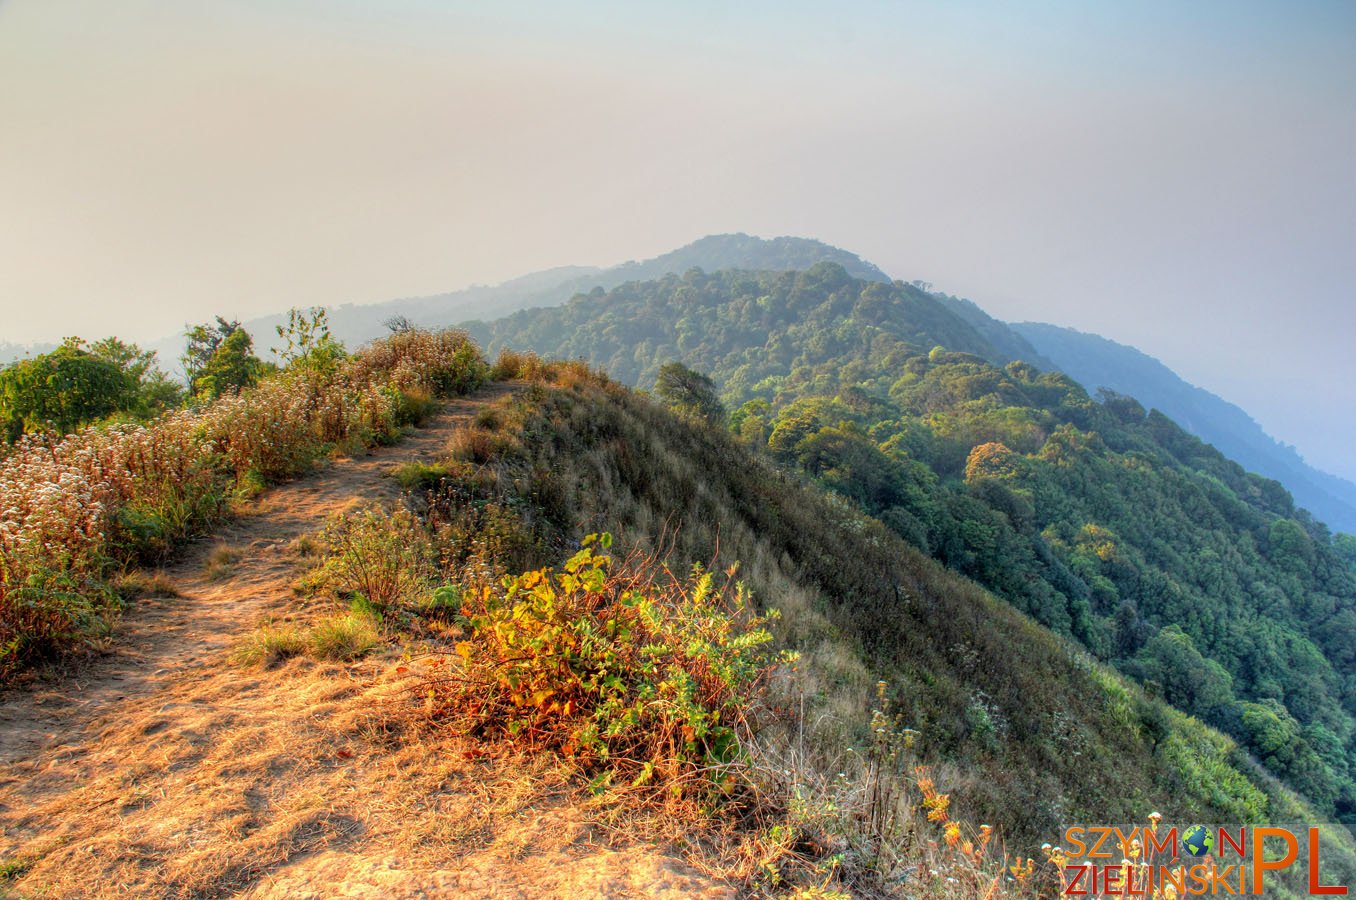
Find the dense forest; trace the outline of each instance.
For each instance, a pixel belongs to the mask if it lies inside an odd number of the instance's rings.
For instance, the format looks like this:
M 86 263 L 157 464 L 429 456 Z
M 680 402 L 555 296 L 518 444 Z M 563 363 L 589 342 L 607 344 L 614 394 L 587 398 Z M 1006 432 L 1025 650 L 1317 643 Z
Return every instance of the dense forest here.
M 1279 483 L 1248 472 L 1168 419 L 1128 397 L 1105 392 L 1095 398 L 1068 377 L 1016 360 L 922 288 L 854 279 L 837 265 L 823 264 L 801 273 L 699 272 L 584 294 L 562 308 L 522 312 L 473 330 L 484 342 L 595 362 L 625 381 L 649 388 L 673 360 L 710 378 L 734 432 L 852 500 L 915 546 L 985 586 L 1037 621 L 1079 642 L 1182 710 L 1231 734 L 1267 767 L 1333 817 L 1356 820 L 1353 741 L 1356 709 L 1356 539 L 1332 533 L 1300 508 Z
M 1161 410 L 1185 428 L 1206 441 L 1249 470 L 1282 481 L 1298 503 L 1335 530 L 1356 534 L 1356 484 L 1310 466 L 1295 448 L 1277 441 L 1242 409 L 1197 386 L 1188 383 L 1161 362 L 1133 348 L 1094 335 L 1052 325 L 1026 322 L 1006 326 L 1043 352 L 1056 367 L 1093 391 L 1101 387 L 1132 395 L 1148 407 Z M 989 318 L 981 312 L 970 321 Z

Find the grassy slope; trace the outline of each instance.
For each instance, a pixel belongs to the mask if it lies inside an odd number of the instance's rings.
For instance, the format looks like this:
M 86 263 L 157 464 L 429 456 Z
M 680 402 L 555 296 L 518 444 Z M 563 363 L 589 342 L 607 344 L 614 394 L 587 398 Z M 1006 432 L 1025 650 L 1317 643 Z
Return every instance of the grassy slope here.
M 612 530 L 628 545 L 670 546 L 674 564 L 742 561 L 742 576 L 764 603 L 784 610 L 780 640 L 801 651 L 810 695 L 806 721 L 825 760 L 846 743 L 863 738 L 867 698 L 877 677 L 888 681 L 909 726 L 920 730 L 926 755 L 942 763 L 945 780 L 971 821 L 994 821 L 1018 844 L 1056 838 L 1060 824 L 1080 821 L 1139 821 L 1153 808 L 1169 816 L 1223 822 L 1312 820 L 1312 812 L 1248 761 L 1230 739 L 1165 706 L 967 580 L 945 570 L 871 519 L 753 455 L 722 432 L 687 423 L 615 384 L 582 377 L 566 388 L 536 388 L 509 404 L 495 429 L 465 443 L 482 466 L 480 482 L 518 508 L 542 532 Z
M 1230 731 L 1331 817 L 1351 815 L 1351 660 L 1356 578 L 1323 527 L 1296 510 L 1280 485 L 1247 473 L 1158 414 L 1147 416 L 1129 399 L 1102 406 L 1060 374 L 985 365 L 1010 355 L 938 298 L 906 286 L 861 282 L 830 264 L 799 273 L 697 272 L 577 298 L 564 308 L 524 312 L 484 328 L 485 340 L 591 361 L 625 382 L 646 387 L 664 362 L 679 359 L 715 380 L 737 431 L 854 499 L 910 541 L 1061 633 L 1075 635 L 1098 656 L 1161 686 L 1169 701 Z M 1206 670 L 1203 662 L 1166 663 L 1158 630 L 1181 625 L 1198 653 L 1224 667 L 1233 688 L 1220 697 L 1188 689 Z M 1020 456 L 1012 473 L 962 479 L 973 447 L 997 440 Z M 1090 525 L 1111 532 L 1112 546 L 1093 552 L 1084 532 Z M 1062 445 L 1086 432 L 1087 447 L 1071 453 Z M 1280 700 L 1280 717 L 1258 705 Z M 965 353 L 927 353 L 934 344 Z

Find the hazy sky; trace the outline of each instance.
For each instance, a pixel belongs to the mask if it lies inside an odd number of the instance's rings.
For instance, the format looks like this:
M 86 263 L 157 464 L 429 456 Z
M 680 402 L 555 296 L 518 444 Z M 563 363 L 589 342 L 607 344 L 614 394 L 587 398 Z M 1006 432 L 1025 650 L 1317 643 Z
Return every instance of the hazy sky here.
M 50 340 L 70 333 L 152 340 L 217 312 L 243 317 L 287 308 L 435 293 L 561 264 L 607 264 L 654 255 L 713 231 L 817 237 L 862 254 L 894 275 L 972 298 L 998 318 L 1051 320 L 1133 344 L 1244 408 L 1316 464 L 1356 479 L 1356 142 L 1356 2 L 801 3 L 459 3 L 430 0 L 0 0 L 0 340 Z

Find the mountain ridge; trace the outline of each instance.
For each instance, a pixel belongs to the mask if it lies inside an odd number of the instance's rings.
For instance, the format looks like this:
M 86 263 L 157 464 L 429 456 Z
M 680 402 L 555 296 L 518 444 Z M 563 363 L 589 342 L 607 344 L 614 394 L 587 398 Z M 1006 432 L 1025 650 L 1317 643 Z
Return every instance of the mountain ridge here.
M 1159 360 L 1134 347 L 1098 335 L 1048 323 L 1022 322 L 1009 325 L 1049 357 L 1058 367 L 1093 392 L 1102 387 L 1134 397 L 1147 406 L 1160 409 L 1192 433 L 1211 444 L 1252 471 L 1284 483 L 1297 502 L 1329 526 L 1348 533 L 1356 533 L 1356 484 L 1307 463 L 1294 447 L 1276 440 L 1242 408 L 1184 379 Z

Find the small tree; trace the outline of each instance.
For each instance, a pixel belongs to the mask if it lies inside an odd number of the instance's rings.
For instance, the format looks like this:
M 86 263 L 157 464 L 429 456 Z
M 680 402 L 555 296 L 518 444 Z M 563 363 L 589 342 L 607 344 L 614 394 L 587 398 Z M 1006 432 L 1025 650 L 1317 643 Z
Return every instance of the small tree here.
M 331 336 L 326 308 L 313 306 L 305 313 L 295 308 L 289 310 L 287 324 L 275 326 L 281 346 L 272 348 L 281 360 L 285 368 L 297 368 L 320 372 L 331 372 L 344 355 L 343 345 Z
M 115 337 L 108 337 L 90 345 L 89 350 L 93 355 L 116 365 L 124 371 L 136 384 L 135 398 L 131 406 L 120 411 L 127 412 L 140 419 L 148 419 L 179 406 L 183 400 L 183 388 L 157 366 L 155 352 L 143 350 L 135 344 L 125 342 Z
M 203 368 L 192 378 L 191 387 L 196 396 L 206 399 L 214 399 L 229 391 L 238 390 L 256 383 L 265 370 L 264 364 L 253 352 L 253 341 L 246 330 L 238 328 L 222 340 Z
M 708 377 L 691 369 L 677 361 L 665 364 L 659 371 L 655 386 L 655 394 L 674 411 L 716 424 L 724 420 L 725 410 L 718 397 L 714 382 Z
M 239 320 L 229 320 L 217 315 L 215 323 L 208 323 L 187 327 L 186 334 L 188 341 L 185 352 L 181 359 L 190 387 L 193 388 L 198 376 L 207 366 L 222 343 L 241 327 Z
M 117 364 L 92 353 L 80 338 L 69 338 L 53 352 L 17 362 L 0 371 L 0 421 L 11 441 L 24 432 L 44 428 L 49 422 L 62 432 L 70 432 L 131 406 L 136 394 L 137 382 L 129 373 Z

